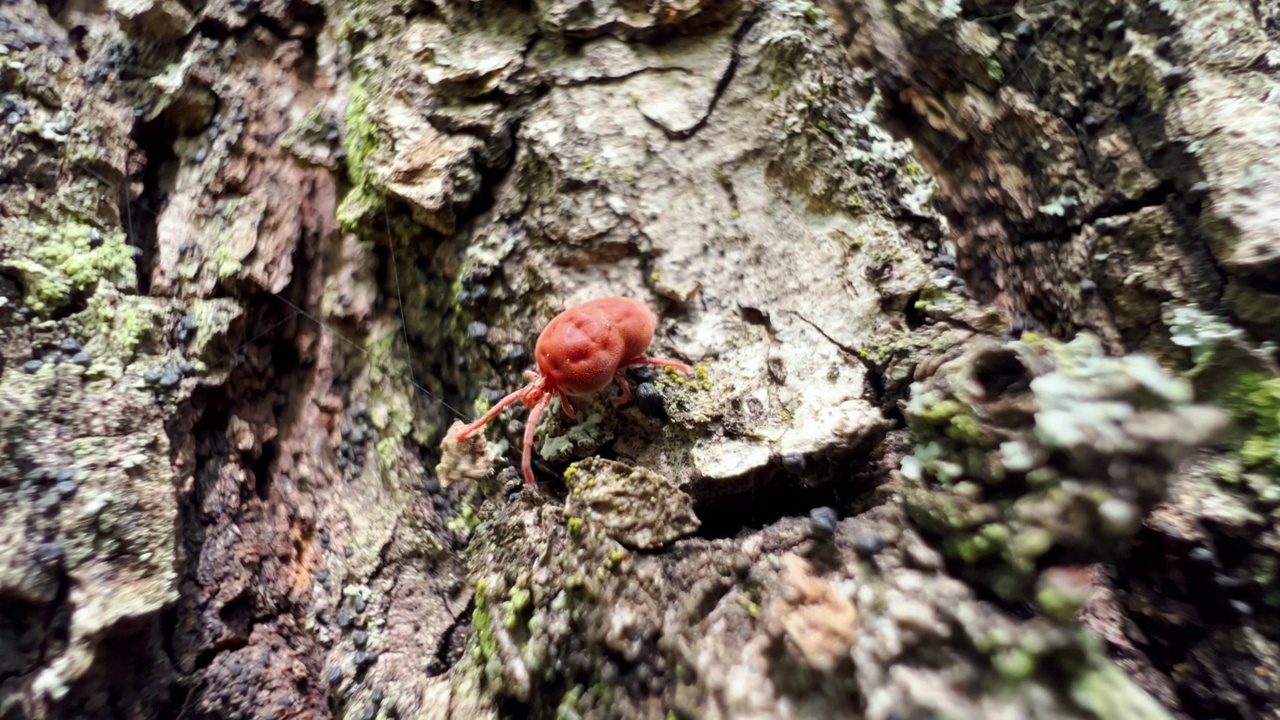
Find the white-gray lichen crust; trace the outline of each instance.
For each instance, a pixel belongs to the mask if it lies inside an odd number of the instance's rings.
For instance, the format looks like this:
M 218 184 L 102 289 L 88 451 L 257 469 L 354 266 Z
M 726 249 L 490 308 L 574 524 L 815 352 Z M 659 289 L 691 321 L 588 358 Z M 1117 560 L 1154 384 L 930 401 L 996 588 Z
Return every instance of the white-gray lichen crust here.
M 566 516 L 583 518 L 592 527 L 600 528 L 623 545 L 640 549 L 653 549 L 695 532 L 701 525 L 692 508 L 692 498 L 662 476 L 642 467 L 632 467 L 620 462 L 593 457 L 573 465 L 565 474 L 570 493 L 565 508 Z

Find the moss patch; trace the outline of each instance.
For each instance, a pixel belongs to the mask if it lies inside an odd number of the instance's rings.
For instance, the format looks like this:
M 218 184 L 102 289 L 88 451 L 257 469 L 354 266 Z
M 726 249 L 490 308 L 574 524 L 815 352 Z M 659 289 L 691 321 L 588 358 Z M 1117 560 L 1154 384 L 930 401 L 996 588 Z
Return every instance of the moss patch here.
M 12 230 L 3 234 L 3 244 L 19 250 L 3 264 L 20 275 L 26 289 L 25 304 L 32 310 L 42 313 L 53 311 L 66 303 L 74 293 L 88 290 L 102 280 L 121 290 L 133 290 L 136 286 L 136 265 L 133 258 L 133 248 L 128 245 L 123 232 L 104 231 L 76 219 L 60 223 L 47 218 L 31 221 L 12 220 Z
M 1241 376 L 1236 387 L 1224 404 L 1232 415 L 1241 425 L 1244 431 L 1240 439 L 1239 449 L 1240 459 L 1245 468 L 1267 471 L 1275 479 L 1280 477 L 1280 378 L 1269 378 L 1256 372 Z
M 382 206 L 381 196 L 373 185 L 368 162 L 379 146 L 379 129 L 369 116 L 369 97 L 367 89 L 361 83 L 353 82 L 350 88 L 347 109 L 344 119 L 345 131 L 343 137 L 347 170 L 352 186 L 337 209 L 337 217 L 344 232 L 357 232 L 359 224 Z

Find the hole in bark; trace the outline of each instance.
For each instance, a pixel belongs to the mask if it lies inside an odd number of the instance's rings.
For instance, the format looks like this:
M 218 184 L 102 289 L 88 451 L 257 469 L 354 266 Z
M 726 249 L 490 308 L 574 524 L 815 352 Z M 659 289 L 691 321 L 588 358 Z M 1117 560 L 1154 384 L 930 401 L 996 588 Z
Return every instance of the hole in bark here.
M 264 443 L 261 455 L 255 462 L 253 467 L 255 491 L 259 498 L 265 501 L 269 499 L 272 481 L 272 466 L 278 454 L 277 442 Z
M 177 167 L 173 146 L 176 133 L 161 118 L 151 122 L 137 124 L 133 137 L 146 161 L 143 177 L 143 188 L 136 198 L 130 196 L 130 177 L 121 182 L 121 212 L 126 224 L 127 241 L 136 248 L 139 295 L 150 294 L 151 270 L 157 250 L 157 237 L 158 211 L 163 205 Z
M 723 539 L 737 537 L 741 532 L 758 530 L 773 524 L 785 517 L 807 515 L 810 509 L 822 506 L 846 507 L 858 493 L 849 492 L 851 487 L 856 486 L 861 490 L 870 489 L 858 483 L 837 482 L 832 479 L 839 468 L 831 459 L 807 458 L 803 477 L 798 480 L 789 476 L 780 463 L 743 480 L 743 484 L 752 488 L 746 492 L 700 504 L 695 511 L 702 524 L 696 536 L 706 539 Z
M 88 28 L 84 26 L 77 26 L 72 28 L 68 32 L 68 36 L 74 46 L 76 55 L 81 62 L 88 61 L 89 53 L 85 40 L 88 35 Z M 65 5 L 63 2 L 50 3 L 50 14 L 55 17 L 61 12 L 61 8 L 55 13 L 54 6 Z
M 1008 393 L 1021 394 L 1027 391 L 1031 380 L 1028 370 L 1013 351 L 998 351 L 981 356 L 974 362 L 974 376 L 980 386 L 985 397 L 989 399 Z
M 923 314 L 917 307 L 917 303 L 921 297 L 918 292 L 909 297 L 903 312 L 905 321 L 909 329 L 913 330 L 917 329 L 923 325 L 925 319 Z
M 470 619 L 474 609 L 474 599 L 455 623 L 443 634 L 438 643 L 433 656 L 426 667 L 426 673 L 428 677 L 434 677 L 445 673 L 463 657 L 467 641 L 472 633 Z
M 12 598 L 0 598 L 0 680 L 27 674 L 37 667 L 54 630 L 46 626 L 50 611 L 43 606 Z
M 160 622 L 160 645 L 170 665 L 176 667 L 178 663 L 178 652 L 174 642 L 177 635 L 179 626 L 177 608 L 170 608 L 162 614 Z M 168 705 L 161 713 L 162 716 L 176 716 L 179 709 L 185 704 L 188 689 L 175 683 L 172 687 Z
M 50 319 L 58 321 L 80 313 L 87 309 L 87 300 L 92 292 L 88 290 L 74 292 L 68 296 L 63 303 L 50 313 Z
M 282 339 L 272 345 L 272 366 L 276 375 L 282 378 L 296 371 L 301 361 L 299 353 L 295 345 L 287 339 Z
M 498 717 L 502 720 L 523 720 L 534 716 L 532 712 L 532 706 L 509 697 L 503 697 L 498 702 Z M 549 712 L 546 716 L 550 716 Z

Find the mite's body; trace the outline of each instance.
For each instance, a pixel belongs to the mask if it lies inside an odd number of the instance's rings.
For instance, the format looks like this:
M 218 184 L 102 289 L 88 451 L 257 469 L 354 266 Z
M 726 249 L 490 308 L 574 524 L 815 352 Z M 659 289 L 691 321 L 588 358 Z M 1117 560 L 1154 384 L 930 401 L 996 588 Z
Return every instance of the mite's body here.
M 688 373 L 688 366 L 677 361 L 653 358 L 643 355 L 652 341 L 657 319 L 646 306 L 633 299 L 606 296 L 565 310 L 550 321 L 538 338 L 535 349 L 538 372 L 525 372 L 531 381 L 529 385 L 506 396 L 480 418 L 463 428 L 455 437 L 459 441 L 483 427 L 509 405 L 519 401 L 532 408 L 526 423 L 522 461 L 522 471 L 527 484 L 535 484 L 530 461 L 536 425 L 552 396 L 559 395 L 566 415 L 574 416 L 568 397 L 587 395 L 605 389 L 613 379 L 621 386 L 621 395 L 613 400 L 615 406 L 630 399 L 631 391 L 622 373 L 622 368 L 644 364 L 669 367 Z

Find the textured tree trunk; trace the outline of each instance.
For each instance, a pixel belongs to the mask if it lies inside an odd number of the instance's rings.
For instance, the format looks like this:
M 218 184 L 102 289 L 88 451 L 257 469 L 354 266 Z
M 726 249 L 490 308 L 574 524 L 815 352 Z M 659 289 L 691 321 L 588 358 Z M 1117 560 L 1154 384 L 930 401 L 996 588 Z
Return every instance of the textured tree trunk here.
M 1280 504 L 1280 13 L 1273 3 L 1049 3 L 581 1 L 409 3 L 135 0 L 0 4 L 0 718 L 624 717 L 631 718 L 1280 718 L 1280 598 L 1276 509 Z M 661 317 L 650 352 L 690 362 L 694 372 L 629 370 L 636 400 L 615 407 L 605 395 L 576 399 L 574 420 L 552 405 L 534 442 L 537 489 L 519 479 L 523 412 L 515 405 L 472 443 L 446 433 L 524 383 L 538 331 L 562 309 L 603 294 L 641 299 Z

